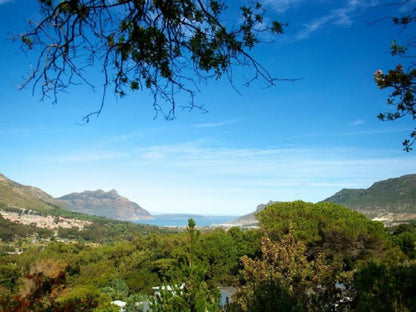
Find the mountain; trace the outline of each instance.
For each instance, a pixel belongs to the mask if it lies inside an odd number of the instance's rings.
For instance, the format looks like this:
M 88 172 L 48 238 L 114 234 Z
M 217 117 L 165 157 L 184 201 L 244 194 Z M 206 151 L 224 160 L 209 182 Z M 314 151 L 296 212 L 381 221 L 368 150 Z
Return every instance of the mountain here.
M 57 216 L 68 216 L 74 213 L 70 211 L 122 220 L 131 220 L 148 219 L 152 218 L 148 212 L 137 204 L 121 196 L 114 190 L 107 192 L 100 190 L 93 192 L 88 191 L 81 193 L 73 193 L 59 198 L 55 198 L 40 189 L 36 187 L 23 185 L 11 180 L 0 173 L 0 209 L 12 209 L 17 208 L 36 211 Z
M 381 221 L 387 225 L 393 225 L 399 223 L 412 222 L 416 222 L 416 174 L 411 174 L 400 177 L 377 182 L 367 189 L 343 189 L 327 199 L 323 200 L 325 202 L 332 202 L 362 213 L 371 219 Z M 245 226 L 256 225 L 258 222 L 254 215 L 275 201 L 270 201 L 266 204 L 261 204 L 257 206 L 256 211 L 245 215 L 229 223 L 238 226 Z
M 412 220 L 416 220 L 416 174 L 410 174 L 398 178 L 394 178 L 381 181 L 375 183 L 370 187 L 366 189 L 343 189 L 323 201 L 335 203 L 365 214 L 368 218 L 379 220 L 389 224 L 404 222 Z
M 101 190 L 95 191 L 85 191 L 81 193 L 73 193 L 57 198 L 57 201 L 69 210 L 92 215 L 103 216 L 109 218 L 121 220 L 136 220 L 151 219 L 152 217 L 149 212 L 144 209 L 137 204 L 118 194 L 116 190 L 112 190 L 108 192 Z
M 13 181 L 0 174 L 0 207 L 19 208 L 34 210 L 42 212 L 47 212 L 57 208 L 56 203 L 53 197 L 38 188 L 30 186 L 26 186 Z

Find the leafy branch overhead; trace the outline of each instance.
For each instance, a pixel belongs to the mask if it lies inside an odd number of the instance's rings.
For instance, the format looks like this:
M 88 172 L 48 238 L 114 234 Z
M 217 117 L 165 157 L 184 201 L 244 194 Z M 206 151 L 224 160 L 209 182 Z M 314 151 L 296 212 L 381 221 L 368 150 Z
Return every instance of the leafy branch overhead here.
M 378 118 L 383 121 L 392 121 L 407 116 L 411 116 L 412 120 L 416 120 L 416 70 L 413 51 L 416 47 L 416 42 L 413 36 L 406 43 L 400 44 L 393 40 L 390 48 L 392 56 L 400 56 L 405 58 L 407 66 L 399 64 L 394 68 L 385 73 L 381 70 L 375 71 L 374 78 L 376 83 L 380 89 L 393 89 L 387 99 L 387 104 L 396 107 L 393 111 L 378 114 Z M 393 25 L 402 27 L 405 31 L 412 23 L 416 22 L 416 16 L 414 15 L 415 9 L 414 7 L 410 14 L 392 18 Z M 412 150 L 412 146 L 416 141 L 416 127 L 410 133 L 408 138 L 403 141 L 403 149 L 408 152 Z M 394 5 L 402 6 L 409 3 L 409 1 L 405 1 Z
M 20 37 L 26 50 L 36 49 L 38 58 L 29 77 L 22 87 L 33 83 L 33 91 L 40 87 L 42 99 L 51 98 L 55 104 L 58 99 L 58 94 L 72 85 L 85 84 L 94 89 L 96 84 L 97 67 L 100 71 L 104 90 L 101 104 L 98 110 L 84 117 L 84 121 L 88 122 L 90 117 L 101 113 L 106 95 L 109 88 L 121 97 L 131 91 L 148 89 L 153 96 L 153 106 L 157 112 L 162 112 L 161 101 L 169 105 L 169 110 L 163 111 L 167 119 L 175 118 L 176 97 L 179 92 L 183 92 L 189 96 L 190 102 L 187 108 L 202 108 L 194 103 L 194 96 L 198 89 L 199 81 L 211 78 L 218 79 L 226 75 L 232 84 L 232 69 L 234 65 L 248 66 L 252 71 L 252 77 L 246 81 L 248 86 L 254 79 L 263 79 L 268 85 L 273 85 L 275 80 L 263 66 L 248 53 L 259 41 L 259 35 L 263 32 L 278 34 L 283 33 L 283 24 L 276 21 L 267 26 L 264 17 L 265 12 L 260 3 L 254 3 L 241 7 L 239 16 L 232 13 L 232 23 L 223 22 L 228 8 L 222 0 L 72 0 L 56 2 L 52 0 L 39 0 L 43 19 L 38 23 L 30 22 L 31 30 Z

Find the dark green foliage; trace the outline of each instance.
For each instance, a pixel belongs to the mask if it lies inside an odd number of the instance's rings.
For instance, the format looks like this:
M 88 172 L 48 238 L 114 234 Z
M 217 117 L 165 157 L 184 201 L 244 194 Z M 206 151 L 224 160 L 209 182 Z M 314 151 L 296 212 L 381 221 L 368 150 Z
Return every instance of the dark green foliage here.
M 188 238 L 188 247 L 189 249 L 188 264 L 191 269 L 192 267 L 194 257 L 194 253 L 195 245 L 199 238 L 200 234 L 200 232 L 195 228 L 196 224 L 195 222 L 192 218 L 188 220 L 188 225 L 186 229 L 187 230 Z
M 27 237 L 32 234 L 35 233 L 35 228 L 33 227 L 24 226 L 19 224 L 14 223 L 4 219 L 1 215 L 0 218 L 0 237 L 1 241 L 10 242 L 14 240 L 15 238 L 20 237 Z
M 4 293 L 5 294 L 12 294 L 16 290 L 17 286 L 16 284 L 19 277 L 20 277 L 20 273 L 18 268 L 16 264 L 14 263 L 9 263 L 7 264 L 0 264 L 0 292 Z
M 123 280 L 119 278 L 114 278 L 116 279 L 113 279 L 110 285 L 101 289 L 101 291 L 111 297 L 112 300 L 125 300 L 128 298 L 129 288 L 124 280 Z
M 253 258 L 261 254 L 260 250 L 260 246 L 259 242 L 263 234 L 261 231 L 253 230 L 243 230 L 238 227 L 233 227 L 227 231 L 227 235 L 231 236 L 233 240 L 233 243 L 237 250 L 238 255 L 246 255 Z
M 157 312 L 175 312 L 190 311 L 186 303 L 181 286 L 175 285 L 169 285 L 171 289 L 167 289 L 168 285 L 163 285 L 159 296 L 152 298 L 151 307 L 152 311 Z
M 412 311 L 416 311 L 416 264 L 400 265 L 388 267 L 372 263 L 360 269 L 354 276 L 354 287 L 355 295 L 354 306 L 356 311 L 375 312 Z
M 410 258 L 414 257 L 414 237 L 415 229 L 413 225 L 401 225 L 385 231 L 380 223 L 371 221 L 360 214 L 330 203 L 313 204 L 298 201 L 290 203 L 277 203 L 266 208 L 259 216 L 262 223 L 262 229 L 245 231 L 239 228 L 210 230 L 200 229 L 190 220 L 187 229 L 177 232 L 142 227 L 127 223 L 98 219 L 83 231 L 69 230 L 68 235 L 76 236 L 77 242 L 31 242 L 13 237 L 12 242 L 3 243 L 2 250 L 13 252 L 0 254 L 0 311 L 95 311 L 113 311 L 109 301 L 124 298 L 134 310 L 134 300 L 141 301 L 155 293 L 151 287 L 169 285 L 176 289 L 176 293 L 166 292 L 154 299 L 155 309 L 162 311 L 220 311 L 217 286 L 238 285 L 244 290 L 234 297 L 236 304 L 230 304 L 227 311 L 274 311 L 277 305 L 281 311 L 325 311 L 339 303 L 341 291 L 334 286 L 336 281 L 345 284 L 345 295 L 354 300 L 343 304 L 357 311 L 392 311 L 391 307 L 399 307 L 397 311 L 414 311 L 413 304 L 415 265 Z M 367 265 L 372 259 L 379 264 Z M 377 301 L 372 309 L 372 299 Z M 13 253 L 22 249 L 22 254 Z M 263 237 L 267 232 L 271 238 Z
M 241 305 L 230 303 L 227 305 L 225 310 L 228 312 L 243 312 L 247 311 L 254 312 L 275 312 L 277 308 L 279 312 L 300 312 L 304 311 L 301 304 L 295 296 L 290 295 L 286 288 L 283 287 L 280 280 L 273 279 L 269 279 L 253 286 L 251 296 L 247 298 L 246 309 L 243 309 Z
M 223 22 L 223 17 L 228 13 L 226 2 L 222 0 L 201 1 L 197 0 L 170 1 L 166 0 L 134 0 L 112 1 L 90 0 L 69 0 L 60 2 L 48 1 L 40 1 L 41 11 L 43 19 L 27 33 L 21 36 L 21 40 L 28 50 L 36 50 L 39 60 L 26 84 L 33 81 L 35 87 L 39 86 L 44 97 L 50 96 L 57 102 L 57 94 L 73 84 L 83 83 L 94 88 L 85 72 L 87 68 L 95 69 L 98 63 L 103 72 L 103 101 L 99 110 L 86 116 L 84 120 L 88 122 L 90 116 L 101 112 L 106 90 L 111 84 L 115 93 L 122 97 L 129 91 L 148 89 L 154 97 L 154 106 L 157 111 L 161 110 L 159 99 L 167 102 L 170 108 L 165 117 L 169 119 L 174 118 L 176 106 L 175 94 L 181 91 L 189 95 L 191 100 L 190 108 L 197 107 L 192 101 L 200 79 L 219 78 L 226 74 L 230 80 L 232 66 L 237 64 L 250 66 L 253 71 L 252 79 L 247 82 L 260 78 L 273 85 L 274 80 L 260 64 L 250 56 L 249 50 L 259 43 L 258 33 L 266 31 L 275 34 L 282 34 L 284 25 L 275 20 L 268 26 L 264 17 L 264 10 L 259 2 L 251 3 L 232 13 L 236 17 L 231 24 Z
M 343 261 L 345 265 L 349 267 L 358 261 L 366 261 L 371 258 L 380 256 L 387 243 L 387 235 L 383 228 L 383 224 L 369 220 L 363 215 L 338 205 L 324 202 L 315 204 L 298 201 L 293 202 L 285 202 L 273 204 L 267 207 L 257 215 L 261 225 L 270 236 L 271 238 L 276 240 L 287 234 L 290 228 L 294 236 L 307 244 L 309 254 L 314 255 L 323 251 L 327 257 Z
M 203 266 L 194 264 L 192 267 L 184 268 L 180 277 L 183 282 L 179 283 L 173 282 L 168 285 L 164 284 L 160 290 L 160 294 L 152 299 L 152 311 L 159 312 L 207 312 L 220 312 L 219 299 L 219 290 L 215 287 L 209 286 L 205 280 L 206 270 Z
M 163 312 L 167 311 L 190 312 L 220 312 L 219 299 L 219 291 L 215 286 L 207 284 L 207 265 L 202 261 L 195 261 L 195 254 L 197 247 L 200 247 L 200 237 L 201 233 L 196 229 L 196 224 L 193 219 L 189 219 L 186 231 L 186 242 L 188 254 L 186 263 L 181 263 L 180 270 L 178 270 L 175 278 L 171 278 L 169 284 L 164 283 L 160 290 L 160 295 L 155 296 L 152 301 L 152 311 L 158 311 Z
M 235 294 L 233 303 L 229 304 L 229 310 L 249 312 L 254 311 L 274 311 L 277 307 L 282 311 L 329 311 L 332 304 L 336 302 L 338 292 L 334 285 L 340 268 L 337 263 L 327 264 L 325 257 L 321 253 L 313 259 L 308 259 L 306 255 L 306 245 L 301 241 L 297 241 L 290 231 L 278 241 L 272 241 L 267 235 L 261 239 L 262 259 L 251 259 L 244 255 L 241 259 L 244 268 L 242 272 L 244 283 Z
M 217 286 L 224 285 L 231 285 L 235 278 L 234 276 L 238 273 L 238 259 L 242 255 L 238 253 L 237 247 L 231 235 L 222 230 L 217 230 L 210 233 L 208 233 L 202 237 L 198 245 L 197 255 L 201 262 L 207 264 L 208 268 L 206 274 L 207 279 L 213 284 Z
M 405 224 L 401 224 L 395 229 L 391 238 L 392 245 L 399 247 L 402 252 L 410 259 L 416 259 L 416 230 L 414 225 Z
M 395 244 L 400 247 L 401 250 L 411 259 L 415 259 L 416 257 L 416 249 L 415 251 L 416 244 L 415 246 L 416 240 L 416 235 L 408 232 L 403 233 L 398 235 L 393 239 Z

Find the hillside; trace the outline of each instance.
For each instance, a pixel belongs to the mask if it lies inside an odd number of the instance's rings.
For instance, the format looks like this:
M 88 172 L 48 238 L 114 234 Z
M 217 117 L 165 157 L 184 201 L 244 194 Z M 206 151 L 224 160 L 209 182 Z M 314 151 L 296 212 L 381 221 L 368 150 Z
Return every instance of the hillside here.
M 364 214 L 371 219 L 376 219 L 391 224 L 391 223 L 404 222 L 411 220 L 416 220 L 416 174 L 412 174 L 377 182 L 367 189 L 343 189 L 323 201 L 336 203 Z
M 343 189 L 323 201 L 335 203 L 356 211 L 360 212 L 367 216 L 368 218 L 381 221 L 388 225 L 391 225 L 403 222 L 412 222 L 416 221 L 416 174 L 411 174 L 400 177 L 377 182 L 367 189 Z M 254 225 L 258 223 L 255 214 L 274 202 L 270 201 L 266 204 L 261 204 L 257 206 L 256 211 L 242 216 L 229 223 L 238 226 Z
M 104 192 L 103 190 L 99 190 L 95 191 L 87 191 L 80 193 L 72 193 L 56 199 L 57 201 L 68 209 L 72 211 L 94 215 L 120 220 L 136 220 L 151 219 L 152 217 L 149 212 L 144 209 L 137 204 L 118 194 L 116 190 L 112 190 L 108 192 Z
M 40 189 L 32 186 L 23 185 L 11 180 L 0 173 L 0 209 L 15 209 L 32 210 L 44 214 L 67 217 L 74 217 L 76 213 L 92 215 L 110 218 L 120 220 L 135 220 L 152 218 L 148 212 L 137 204 L 121 196 L 114 190 L 106 192 L 100 190 L 94 192 L 88 191 L 81 193 L 72 193 L 56 199 Z M 85 219 L 87 216 L 77 214 L 77 218 Z
M 62 208 L 64 207 L 59 207 L 52 196 L 51 196 L 40 189 L 35 187 L 22 185 L 7 178 L 4 175 L 0 174 L 0 207 L 7 208 L 18 208 L 29 209 L 38 211 L 43 212 L 50 212 L 58 208 Z

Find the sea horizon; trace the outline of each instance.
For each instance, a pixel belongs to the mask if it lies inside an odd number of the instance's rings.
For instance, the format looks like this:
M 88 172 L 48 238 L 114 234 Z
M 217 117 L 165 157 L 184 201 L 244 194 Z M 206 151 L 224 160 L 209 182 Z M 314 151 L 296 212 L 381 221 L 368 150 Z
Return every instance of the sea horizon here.
M 186 214 L 167 216 L 164 214 L 159 215 L 153 215 L 154 219 L 144 220 L 136 220 L 131 222 L 135 222 L 133 223 L 152 225 L 163 227 L 178 227 L 187 226 L 189 218 L 191 218 L 196 222 L 196 226 L 201 227 L 224 224 L 237 219 L 240 216 L 234 216 L 212 215 L 186 215 Z

